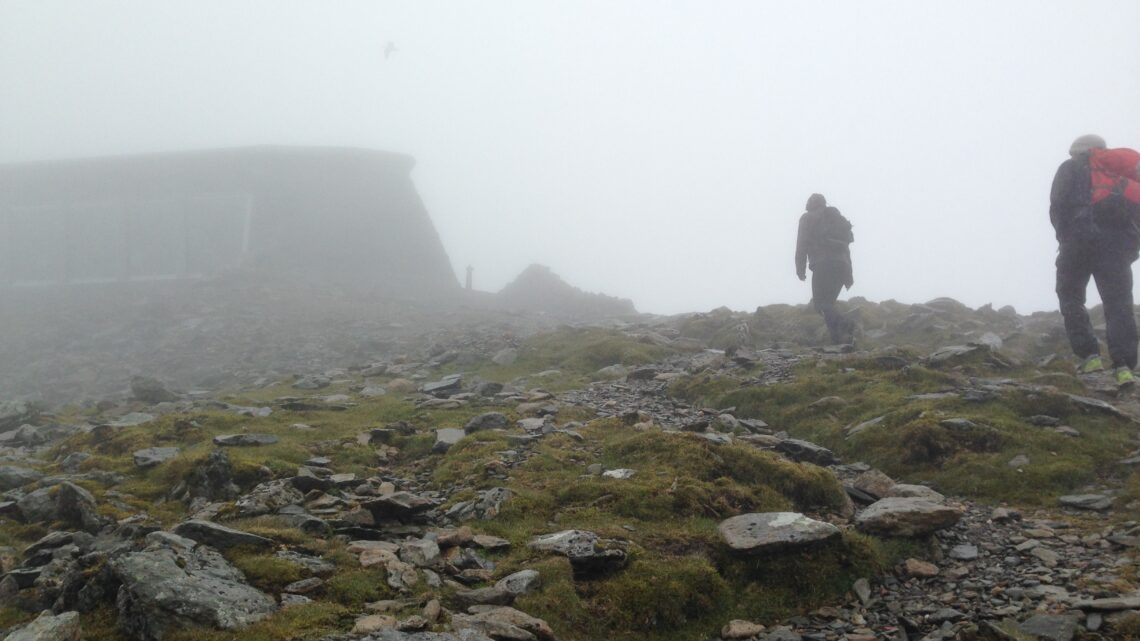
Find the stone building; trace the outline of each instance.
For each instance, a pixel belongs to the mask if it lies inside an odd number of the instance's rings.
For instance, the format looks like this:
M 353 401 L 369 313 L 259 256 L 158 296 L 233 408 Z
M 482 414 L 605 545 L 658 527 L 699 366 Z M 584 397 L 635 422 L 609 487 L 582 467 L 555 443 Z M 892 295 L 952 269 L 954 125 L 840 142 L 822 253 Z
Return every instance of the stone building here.
M 415 160 L 404 155 L 364 149 L 264 146 L 0 165 L 0 288 L 184 279 L 218 275 L 234 269 L 252 268 L 264 273 L 363 286 L 392 294 L 419 297 L 451 294 L 460 288 L 436 231 L 410 177 Z

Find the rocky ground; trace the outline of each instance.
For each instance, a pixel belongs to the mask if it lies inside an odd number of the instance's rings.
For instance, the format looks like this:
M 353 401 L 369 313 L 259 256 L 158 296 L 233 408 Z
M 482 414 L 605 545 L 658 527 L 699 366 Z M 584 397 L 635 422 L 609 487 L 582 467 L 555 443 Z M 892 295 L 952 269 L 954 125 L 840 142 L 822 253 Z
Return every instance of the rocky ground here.
M 116 368 L 122 392 L 49 403 L 11 399 L 0 403 L 0 566 L 0 622 L 11 639 L 229 639 L 411 639 L 683 639 L 842 640 L 1138 638 L 1140 631 L 1136 465 L 1140 404 L 1099 377 L 1077 380 L 1064 359 L 1056 315 L 1025 316 L 941 300 L 922 305 L 855 301 L 849 311 L 863 326 L 857 346 L 817 347 L 822 325 L 804 306 L 589 323 L 550 331 L 550 319 L 493 314 L 427 313 L 310 325 L 311 343 L 265 369 L 254 355 L 210 385 L 182 385 Z M 170 355 L 195 342 L 210 353 L 237 344 L 291 354 L 284 338 L 259 339 L 242 329 L 222 343 L 159 331 Z M 162 322 L 183 328 L 177 313 Z M 320 354 L 338 344 L 330 362 Z

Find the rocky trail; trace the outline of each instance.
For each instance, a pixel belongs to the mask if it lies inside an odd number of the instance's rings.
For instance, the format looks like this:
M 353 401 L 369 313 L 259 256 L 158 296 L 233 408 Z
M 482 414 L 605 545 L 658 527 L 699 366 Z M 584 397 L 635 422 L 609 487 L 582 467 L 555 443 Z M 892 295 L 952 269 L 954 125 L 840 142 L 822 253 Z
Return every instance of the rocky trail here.
M 944 303 L 917 307 L 875 331 L 888 336 L 919 328 L 944 345 L 910 350 L 889 346 L 811 348 L 761 335 L 782 322 L 773 312 L 744 318 L 721 313 L 601 330 L 563 329 L 555 333 L 571 346 L 549 358 L 498 320 L 484 327 L 434 330 L 372 349 L 402 352 L 352 367 L 307 368 L 284 380 L 251 368 L 227 391 L 173 391 L 157 379 L 136 376 L 128 393 L 50 411 L 19 400 L 0 403 L 0 568 L 0 624 L 11 639 L 221 639 L 242 629 L 249 639 L 398 640 L 673 638 L 839 641 L 967 639 L 1127 639 L 1140 632 L 1137 502 L 1126 474 L 1082 473 L 1087 482 L 1065 484 L 1046 458 L 1115 430 L 1103 469 L 1131 469 L 1137 460 L 1140 402 L 1093 377 L 1081 383 L 1031 350 L 1048 350 L 1052 329 L 1029 340 L 1036 323 L 989 310 L 986 325 Z M 1055 480 L 1072 490 L 1025 507 L 939 490 L 965 481 L 952 465 L 972 457 L 1006 457 L 993 473 Z M 814 441 L 815 433 L 850 453 L 923 443 L 932 482 L 899 482 L 871 464 Z M 616 351 L 568 370 L 550 369 L 579 355 Z M 745 469 L 751 464 L 777 471 L 770 479 Z M 889 562 L 875 566 L 871 547 Z M 997 325 L 1004 340 L 981 330 Z
M 1111 504 L 1110 493 L 1062 497 L 1062 511 L 1036 510 L 1029 514 L 939 494 L 919 486 L 902 486 L 863 463 L 843 464 L 824 448 L 774 432 L 761 421 L 736 418 L 729 412 L 693 407 L 668 399 L 667 381 L 680 375 L 676 362 L 636 368 L 621 382 L 593 383 L 589 389 L 565 393 L 559 400 L 589 407 L 598 414 L 685 430 L 697 430 L 712 441 L 731 440 L 733 428 L 745 427 L 751 434 L 742 438 L 763 447 L 770 447 L 792 459 L 827 465 L 844 481 L 847 492 L 862 509 L 883 498 L 911 496 L 953 506 L 962 513 L 958 522 L 935 533 L 929 562 L 909 557 L 888 575 L 855 583 L 847 601 L 789 619 L 774 632 L 748 622 L 734 621 L 722 630 L 723 639 L 753 638 L 779 640 L 955 639 L 968 629 L 969 634 L 1012 639 L 1014 630 L 1048 640 L 1073 639 L 1079 628 L 1092 633 L 1103 630 L 1106 618 L 1118 620 L 1140 605 L 1140 594 L 1122 595 L 1118 587 L 1136 572 L 1136 559 L 1120 553 L 1140 545 L 1140 524 L 1132 521 L 1107 527 L 1097 518 L 1086 518 Z M 748 385 L 776 385 L 791 379 L 790 367 L 805 357 L 789 350 L 767 350 L 726 359 L 718 354 L 721 366 L 730 361 L 746 366 L 763 362 L 765 375 L 742 382 Z M 1083 377 L 1096 398 L 1085 399 L 1091 405 L 1105 402 L 1105 411 L 1119 411 L 1140 425 L 1140 404 L 1133 393 L 1120 393 L 1107 374 Z M 710 363 L 698 362 L 689 366 L 698 370 Z M 994 624 L 1016 622 L 1004 629 Z

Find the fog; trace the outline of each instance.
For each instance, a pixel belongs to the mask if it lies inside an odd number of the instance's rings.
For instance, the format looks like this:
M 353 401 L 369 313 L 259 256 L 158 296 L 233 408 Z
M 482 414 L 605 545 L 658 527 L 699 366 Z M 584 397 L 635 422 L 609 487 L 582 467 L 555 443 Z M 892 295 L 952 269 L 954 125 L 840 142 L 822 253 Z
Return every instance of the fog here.
M 0 162 L 268 144 L 353 146 L 408 154 L 417 160 L 412 177 L 461 283 L 470 264 L 476 289 L 498 291 L 530 263 L 543 263 L 576 287 L 632 299 L 640 311 L 663 313 L 807 302 L 811 289 L 794 277 L 793 256 L 797 220 L 810 193 L 821 192 L 854 223 L 854 296 L 915 302 L 948 295 L 973 306 L 1013 304 L 1021 313 L 1056 308 L 1052 269 L 1056 246 L 1047 215 L 1049 184 L 1073 137 L 1098 132 L 1113 146 L 1139 147 L 1140 2 L 1122 1 L 924 2 L 459 2 L 105 1 L 0 1 Z

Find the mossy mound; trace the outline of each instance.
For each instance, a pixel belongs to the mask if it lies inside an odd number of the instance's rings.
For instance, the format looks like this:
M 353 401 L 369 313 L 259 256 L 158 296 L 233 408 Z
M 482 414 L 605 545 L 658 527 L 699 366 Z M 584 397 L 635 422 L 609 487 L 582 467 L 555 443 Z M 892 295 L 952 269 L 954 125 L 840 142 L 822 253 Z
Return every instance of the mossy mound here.
M 670 391 L 680 398 L 717 407 L 735 406 L 737 416 L 760 418 L 794 436 L 826 446 L 847 462 L 864 461 L 901 481 L 928 483 L 945 494 L 1026 505 L 1054 505 L 1057 497 L 1099 479 L 1126 479 L 1130 471 L 1118 464 L 1123 453 L 1132 450 L 1135 424 L 1127 418 L 1092 409 L 1074 401 L 1070 394 L 1084 389 L 1073 376 L 1052 372 L 1049 386 L 1019 383 L 1043 375 L 1039 370 L 1000 370 L 1010 378 L 978 379 L 969 374 L 995 373 L 993 364 L 972 361 L 946 369 L 930 368 L 901 357 L 893 359 L 862 356 L 815 360 L 797 366 L 793 383 L 775 386 L 734 386 L 721 377 L 691 377 L 675 382 Z M 1079 437 L 1031 423 L 1028 417 L 1048 414 L 1079 433 Z M 1012 466 L 1008 463 L 1020 454 L 1030 459 L 1028 464 Z
M 855 579 L 883 566 L 884 554 L 870 538 L 846 537 L 813 553 L 763 560 L 737 558 L 725 551 L 715 529 L 720 520 L 740 513 L 795 510 L 828 513 L 846 505 L 842 488 L 833 475 L 823 468 L 790 462 L 747 445 L 715 445 L 696 435 L 633 430 L 616 420 L 595 421 L 580 431 L 582 439 L 558 433 L 541 440 L 504 485 L 515 494 L 496 518 L 479 524 L 486 532 L 512 540 L 512 551 L 499 560 L 499 575 L 529 566 L 542 572 L 544 587 L 539 593 L 521 598 L 517 606 L 549 621 L 562 639 L 681 639 L 710 634 L 731 617 L 773 620 L 821 603 L 846 591 Z M 629 552 L 629 567 L 603 578 L 575 579 L 565 558 L 537 558 L 525 545 L 532 536 L 565 529 L 584 529 L 621 542 Z M 448 453 L 439 468 L 449 467 L 448 458 L 477 471 L 479 461 L 496 462 L 502 442 L 487 438 Z M 604 469 L 634 469 L 632 478 L 620 479 L 586 473 L 587 466 L 597 463 Z M 771 572 L 772 563 L 787 565 L 787 572 Z

